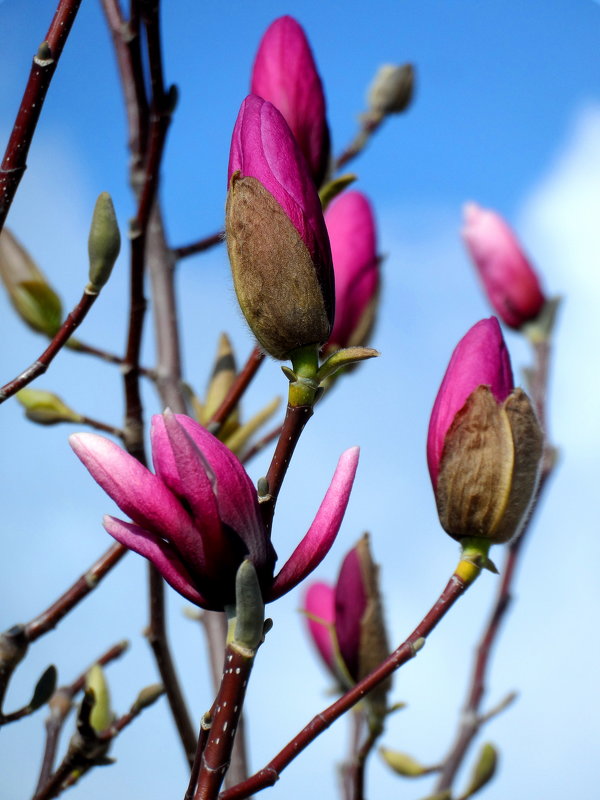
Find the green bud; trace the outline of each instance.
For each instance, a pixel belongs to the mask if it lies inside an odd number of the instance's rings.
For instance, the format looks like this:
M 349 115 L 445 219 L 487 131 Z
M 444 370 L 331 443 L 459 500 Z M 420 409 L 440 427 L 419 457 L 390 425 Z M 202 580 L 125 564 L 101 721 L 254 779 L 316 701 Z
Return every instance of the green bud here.
M 133 706 L 133 711 L 138 712 L 150 706 L 164 694 L 165 690 L 163 684 L 152 684 L 142 689 L 138 695 Z
M 4 229 L 0 235 L 0 277 L 6 288 L 12 305 L 26 324 L 35 331 L 53 337 L 61 325 L 62 317 L 62 306 L 60 298 L 50 285 L 42 272 L 25 249 L 9 230 Z
M 86 677 L 86 690 L 92 690 L 94 697 L 94 704 L 90 716 L 90 724 L 97 734 L 109 727 L 113 720 L 114 716 L 111 709 L 109 692 L 103 669 L 99 664 L 95 664 L 89 670 Z
M 233 643 L 250 651 L 256 651 L 263 637 L 264 619 L 264 603 L 261 590 L 255 568 L 250 560 L 244 560 L 239 568 L 236 577 L 236 591 L 235 624 L 233 636 Z
M 64 403 L 57 395 L 46 391 L 26 388 L 19 391 L 16 395 L 17 400 L 23 405 L 27 418 L 39 424 L 50 425 L 65 422 L 82 423 L 83 417 Z
M 425 775 L 431 772 L 431 768 L 423 765 L 408 754 L 381 747 L 379 753 L 388 766 L 397 774 L 407 777 L 417 777 Z
M 410 64 L 405 64 L 400 66 L 387 64 L 380 67 L 369 89 L 368 96 L 368 103 L 370 110 L 383 114 L 391 114 L 403 112 L 410 103 L 413 95 L 414 83 L 414 67 Z
M 491 743 L 487 743 L 482 746 L 480 751 L 472 773 L 469 785 L 463 796 L 464 800 L 472 796 L 490 782 L 494 776 L 497 766 L 498 757 L 496 748 Z
M 363 360 L 379 356 L 380 352 L 372 348 L 362 347 L 350 347 L 338 351 L 332 354 L 320 367 L 317 374 L 317 379 L 320 383 L 329 378 L 342 368 L 355 364 Z
M 119 253 L 121 240 L 114 207 L 110 196 L 106 191 L 98 196 L 93 214 L 88 241 L 89 267 L 89 277 L 90 285 L 88 289 L 93 293 L 98 292 L 107 282 Z

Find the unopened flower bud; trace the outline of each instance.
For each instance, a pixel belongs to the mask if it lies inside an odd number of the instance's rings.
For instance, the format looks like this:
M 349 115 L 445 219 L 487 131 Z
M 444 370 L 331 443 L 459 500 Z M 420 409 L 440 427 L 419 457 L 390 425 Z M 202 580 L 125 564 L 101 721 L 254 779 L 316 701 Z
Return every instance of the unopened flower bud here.
M 161 684 L 153 684 L 143 688 L 139 693 L 134 703 L 133 708 L 136 712 L 138 712 L 150 706 L 158 700 L 165 692 L 164 686 Z
M 370 110 L 384 115 L 402 112 L 407 108 L 412 99 L 414 87 L 414 67 L 410 64 L 405 64 L 400 66 L 387 64 L 380 67 L 368 91 L 368 105 Z
M 0 235 L 0 276 L 8 292 L 11 303 L 24 322 L 35 331 L 51 337 L 55 335 L 62 321 L 62 304 L 58 295 L 50 285 L 42 272 L 25 249 L 6 227 Z
M 99 290 L 105 285 L 109 278 L 120 250 L 120 235 L 115 212 L 111 197 L 106 191 L 98 196 L 94 210 L 88 241 L 89 265 L 89 278 L 92 290 Z
M 86 678 L 86 690 L 93 689 L 94 701 L 90 716 L 90 723 L 94 730 L 98 733 L 108 728 L 114 719 L 114 715 L 111 709 L 110 696 L 103 669 L 99 664 L 94 664 L 87 673 Z
M 490 303 L 501 319 L 510 327 L 517 329 L 539 316 L 546 301 L 537 276 L 513 232 L 501 216 L 492 210 L 483 209 L 474 203 L 468 203 L 464 209 L 464 224 L 462 236 L 476 268 Z
M 272 23 L 263 36 L 257 54 L 252 73 L 251 92 L 273 104 L 282 114 L 297 142 L 306 160 L 316 185 L 321 186 L 329 164 L 330 140 L 326 116 L 324 92 L 309 43 L 303 29 L 292 16 L 283 16 Z
M 60 397 L 55 394 L 46 391 L 26 388 L 19 391 L 16 395 L 17 400 L 21 403 L 25 410 L 25 414 L 28 419 L 42 425 L 50 425 L 62 422 L 73 422 L 78 423 L 83 421 L 83 417 L 64 403 Z
M 442 527 L 457 541 L 474 538 L 500 543 L 508 541 L 516 535 L 525 519 L 536 489 L 543 444 L 543 435 L 529 399 L 521 389 L 514 389 L 510 361 L 498 322 L 494 317 L 481 321 L 471 328 L 455 349 L 438 393 L 431 415 L 427 445 L 428 463 Z
M 396 773 L 404 777 L 419 777 L 429 773 L 432 769 L 423 765 L 411 756 L 403 752 L 393 750 L 383 747 L 378 750 L 385 763 Z
M 262 348 L 275 358 L 284 360 L 301 347 L 323 344 L 329 336 L 334 314 L 334 283 L 330 246 L 319 199 L 302 154 L 282 116 L 273 105 L 251 94 L 242 104 L 233 133 L 229 166 L 229 187 L 226 215 L 227 245 L 237 297 L 247 321 Z
M 357 191 L 347 191 L 333 201 L 325 216 L 331 247 L 335 278 L 336 306 L 335 320 L 327 348 L 331 349 L 351 347 L 366 344 L 373 328 L 378 302 L 379 276 L 379 259 L 377 253 L 376 233 L 374 219 L 370 203 L 364 195 Z
M 497 768 L 498 756 L 496 748 L 490 743 L 485 743 L 481 748 L 470 779 L 469 785 L 465 793 L 464 797 L 471 797 L 491 781 L 495 774 Z

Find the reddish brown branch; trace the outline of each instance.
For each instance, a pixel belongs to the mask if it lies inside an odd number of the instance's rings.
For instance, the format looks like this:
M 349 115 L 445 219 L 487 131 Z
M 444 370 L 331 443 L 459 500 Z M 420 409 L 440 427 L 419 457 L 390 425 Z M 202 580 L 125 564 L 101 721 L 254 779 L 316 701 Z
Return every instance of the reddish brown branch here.
M 26 169 L 27 157 L 49 86 L 82 0 L 60 0 L 56 11 L 45 38 L 34 57 L 28 81 L 0 168 L 0 231 L 3 226 L 21 179 Z
M 224 231 L 219 231 L 219 232 L 206 237 L 205 238 L 185 246 L 174 248 L 171 251 L 175 260 L 180 260 L 205 251 L 223 242 L 224 240 Z
M 76 307 L 71 311 L 58 331 L 52 339 L 49 345 L 39 357 L 39 358 L 20 374 L 0 389 L 0 404 L 30 383 L 41 374 L 45 373 L 52 361 L 84 319 L 98 295 L 84 291 L 83 295 Z
M 263 768 L 247 780 L 233 788 L 221 793 L 220 800 L 239 800 L 276 783 L 281 773 L 313 740 L 336 720 L 363 698 L 366 694 L 414 656 L 422 644 L 419 640 L 426 638 L 469 586 L 455 573 L 432 608 L 406 640 L 376 669 L 335 702 L 315 717 Z
M 238 374 L 227 395 L 212 417 L 209 424 L 209 430 L 216 431 L 224 423 L 238 404 L 240 400 L 259 368 L 265 357 L 257 346 L 252 351 L 246 363 L 243 368 Z

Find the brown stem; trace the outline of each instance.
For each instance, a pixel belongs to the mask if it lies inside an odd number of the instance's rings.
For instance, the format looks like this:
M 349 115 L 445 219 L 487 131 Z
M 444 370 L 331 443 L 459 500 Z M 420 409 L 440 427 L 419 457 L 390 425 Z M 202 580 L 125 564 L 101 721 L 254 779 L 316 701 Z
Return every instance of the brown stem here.
M 280 489 L 296 445 L 305 426 L 313 413 L 313 406 L 294 406 L 288 404 L 284 421 L 279 439 L 266 477 L 268 492 L 261 501 L 260 506 L 263 520 L 268 533 L 271 529 L 275 507 Z
M 353 800 L 364 800 L 365 778 L 365 769 L 367 759 L 382 732 L 381 726 L 371 728 L 365 740 L 356 755 L 353 773 L 353 792 L 352 796 Z
M 237 648 L 234 644 L 229 644 L 225 651 L 225 660 L 221 683 L 212 711 L 212 722 L 208 738 L 202 754 L 200 771 L 194 800 L 214 800 L 218 794 L 229 765 L 237 727 L 243 704 L 248 680 L 254 661 L 254 653 Z
M 172 249 L 173 258 L 177 261 L 185 258 L 205 251 L 219 244 L 224 241 L 224 231 L 220 231 L 217 233 L 213 234 L 191 244 Z
M 71 351 L 94 356 L 102 360 L 122 367 L 124 363 L 123 357 L 118 355 L 90 345 L 79 340 L 71 340 L 67 345 Z M 139 374 L 153 381 L 157 380 L 155 371 L 147 368 L 139 367 Z
M 0 404 L 26 386 L 41 374 L 45 373 L 54 358 L 66 344 L 68 340 L 84 319 L 98 295 L 84 291 L 79 303 L 68 315 L 58 331 L 52 339 L 50 343 L 37 360 L 33 363 L 19 375 L 0 388 Z
M 241 460 L 243 464 L 247 463 L 273 441 L 281 435 L 283 425 L 279 425 L 259 439 L 242 455 Z
M 265 357 L 257 346 L 252 351 L 243 369 L 239 372 L 229 390 L 228 394 L 213 415 L 208 426 L 211 431 L 218 431 L 218 429 L 228 418 L 239 402 Z
M 423 644 L 422 640 L 426 638 L 450 609 L 470 584 L 455 572 L 434 605 L 407 639 L 376 669 L 335 702 L 315 717 L 264 767 L 247 780 L 233 788 L 221 793 L 220 800 L 239 800 L 276 783 L 281 773 L 316 737 L 390 675 L 413 657 Z
M 0 230 L 2 229 L 19 184 L 26 169 L 27 156 L 50 83 L 82 0 L 60 0 L 45 39 L 40 46 L 33 62 L 26 87 L 0 168 Z

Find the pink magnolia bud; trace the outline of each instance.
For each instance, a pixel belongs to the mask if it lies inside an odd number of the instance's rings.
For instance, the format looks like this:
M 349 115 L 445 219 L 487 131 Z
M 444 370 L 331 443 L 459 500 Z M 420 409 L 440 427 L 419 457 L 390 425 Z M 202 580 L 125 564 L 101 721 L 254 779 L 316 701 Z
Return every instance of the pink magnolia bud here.
M 493 317 L 481 321 L 472 327 L 455 348 L 432 410 L 427 443 L 428 464 L 442 526 L 454 539 L 479 538 L 498 543 L 507 541 L 517 534 L 526 515 L 536 488 L 543 443 L 543 436 L 527 395 L 521 389 L 514 389 L 510 362 L 498 321 Z
M 366 197 L 358 191 L 349 191 L 336 198 L 326 212 L 325 219 L 329 235 L 335 274 L 336 316 L 329 342 L 329 346 L 342 348 L 366 344 L 374 323 L 379 285 L 379 259 L 377 253 L 375 222 L 370 204 Z
M 525 323 L 534 319 L 539 315 L 545 302 L 538 278 L 511 229 L 499 214 L 491 210 L 483 209 L 474 203 L 468 203 L 464 209 L 465 224 L 462 231 L 463 238 L 478 272 L 491 305 L 506 325 L 518 329 Z
M 335 291 L 330 245 L 318 195 L 298 145 L 279 111 L 271 103 L 251 94 L 242 104 L 233 133 L 229 165 L 229 189 L 226 213 L 227 242 L 236 293 L 247 322 L 262 347 L 275 358 L 286 359 L 296 348 L 325 342 L 329 336 L 334 315 Z
M 316 185 L 321 185 L 328 167 L 330 144 L 329 132 L 326 118 L 325 99 L 321 82 L 308 41 L 303 29 L 295 19 L 289 16 L 283 16 L 272 23 L 262 38 L 254 64 L 251 85 L 251 92 L 270 102 L 281 112 L 293 134 L 307 162 Z

